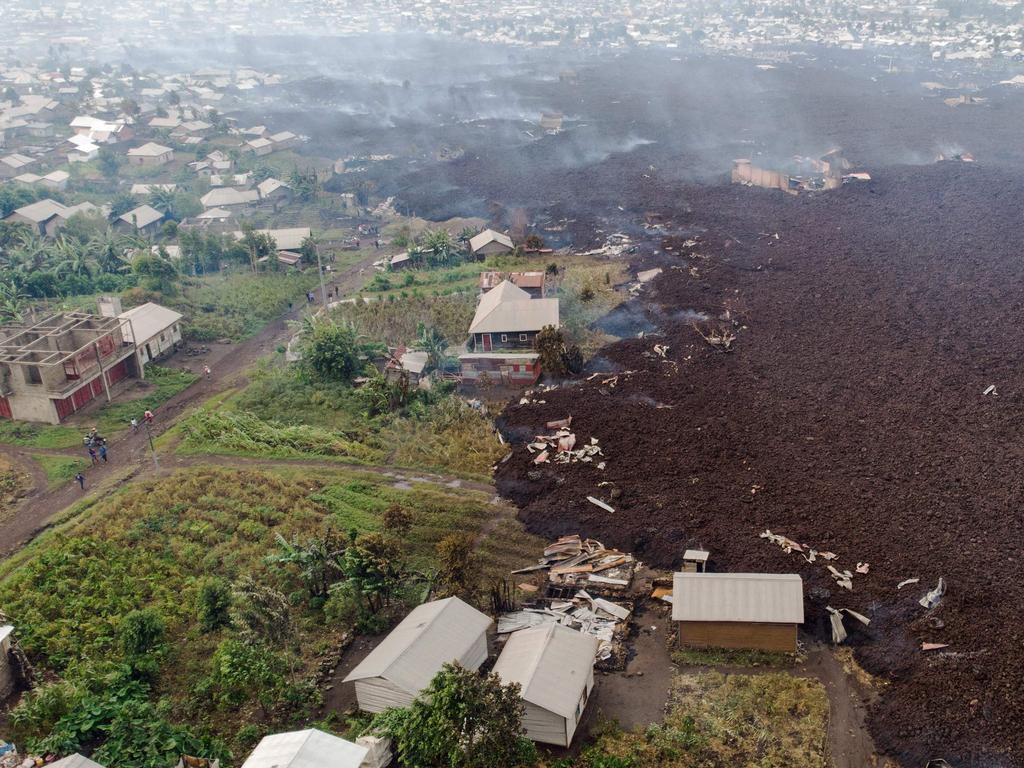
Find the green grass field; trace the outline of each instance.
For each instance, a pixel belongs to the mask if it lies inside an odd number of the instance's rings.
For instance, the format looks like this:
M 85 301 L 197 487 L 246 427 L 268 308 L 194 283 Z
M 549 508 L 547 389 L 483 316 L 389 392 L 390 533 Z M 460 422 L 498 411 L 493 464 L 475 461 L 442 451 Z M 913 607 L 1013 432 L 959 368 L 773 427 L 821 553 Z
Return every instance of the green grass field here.
M 87 459 L 40 454 L 36 454 L 31 457 L 45 470 L 49 487 L 52 488 L 66 482 L 71 482 L 77 473 L 88 469 L 90 463 Z
M 406 486 L 376 474 L 285 467 L 268 471 L 196 467 L 165 478 L 136 483 L 90 504 L 87 511 L 45 533 L 0 566 L 0 606 L 17 621 L 19 640 L 40 673 L 51 682 L 45 688 L 45 717 L 36 697 L 13 718 L 15 738 L 31 747 L 49 734 L 67 736 L 68 717 L 76 717 L 84 701 L 97 708 L 93 724 L 75 731 L 114 763 L 131 768 L 153 768 L 158 757 L 151 746 L 140 747 L 142 754 L 119 752 L 120 746 L 110 744 L 102 701 L 94 703 L 129 660 L 119 637 L 127 616 L 138 608 L 153 611 L 166 626 L 166 645 L 154 658 L 151 687 L 133 688 L 132 701 L 161 701 L 159 728 L 187 728 L 189 733 L 226 744 L 242 755 L 264 734 L 311 723 L 319 695 L 307 686 L 323 655 L 333 650 L 348 627 L 324 617 L 332 601 L 312 600 L 294 568 L 270 563 L 266 557 L 278 550 L 275 536 L 303 538 L 333 530 L 341 534 L 381 532 L 384 511 L 396 504 L 410 513 L 411 529 L 400 540 L 399 556 L 412 571 L 427 571 L 435 565 L 435 544 L 454 530 L 481 537 L 482 585 L 535 557 L 538 542 L 522 532 L 510 511 L 491 504 L 489 494 L 416 482 Z M 288 682 L 269 705 L 247 695 L 231 705 L 225 704 L 224 679 L 210 660 L 237 636 L 232 626 L 204 631 L 200 623 L 200 592 L 211 577 L 230 584 L 248 576 L 288 597 L 288 635 L 270 648 L 269 663 L 279 660 Z M 155 725 L 137 725 L 144 737 Z M 85 742 L 64 745 L 66 749 L 80 749 Z M 400 585 L 401 600 L 413 594 Z

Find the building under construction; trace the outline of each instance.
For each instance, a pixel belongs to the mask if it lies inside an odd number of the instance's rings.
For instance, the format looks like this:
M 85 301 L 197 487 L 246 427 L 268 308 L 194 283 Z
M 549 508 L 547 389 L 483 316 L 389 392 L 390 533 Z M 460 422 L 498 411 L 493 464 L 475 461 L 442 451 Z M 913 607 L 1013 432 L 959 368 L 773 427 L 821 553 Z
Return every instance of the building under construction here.
M 53 314 L 34 324 L 0 326 L 0 417 L 57 424 L 101 395 L 110 401 L 112 386 L 125 379 L 143 377 L 131 331 L 130 320 L 75 312 Z

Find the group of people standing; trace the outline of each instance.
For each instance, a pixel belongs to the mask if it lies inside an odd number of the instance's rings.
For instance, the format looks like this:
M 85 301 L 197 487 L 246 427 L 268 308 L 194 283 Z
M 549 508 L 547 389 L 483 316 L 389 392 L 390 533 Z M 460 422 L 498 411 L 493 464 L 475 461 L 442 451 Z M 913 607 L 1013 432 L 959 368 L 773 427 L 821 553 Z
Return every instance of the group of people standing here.
M 97 428 L 93 427 L 85 437 L 84 442 L 90 458 L 90 465 L 95 466 L 101 462 L 108 463 L 107 439 L 100 435 Z M 148 409 L 144 412 L 143 418 L 146 426 L 152 425 L 154 417 L 152 411 Z M 83 491 L 85 487 L 85 475 L 79 470 L 74 479 Z M 140 425 L 139 419 L 134 417 L 129 421 L 133 434 L 137 433 Z

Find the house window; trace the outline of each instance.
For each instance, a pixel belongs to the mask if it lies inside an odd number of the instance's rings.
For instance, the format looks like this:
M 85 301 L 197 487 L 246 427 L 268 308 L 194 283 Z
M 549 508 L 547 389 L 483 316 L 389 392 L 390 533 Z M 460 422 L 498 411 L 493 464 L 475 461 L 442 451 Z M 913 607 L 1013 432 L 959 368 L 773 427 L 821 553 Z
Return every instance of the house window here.
M 526 333 L 520 333 L 519 336 L 519 340 L 522 341 L 527 341 L 528 337 Z
M 501 334 L 501 341 L 503 342 L 507 342 L 508 340 L 508 335 L 506 334 Z
M 27 382 L 30 384 L 41 384 L 42 382 L 41 374 L 38 366 L 26 366 L 26 372 Z

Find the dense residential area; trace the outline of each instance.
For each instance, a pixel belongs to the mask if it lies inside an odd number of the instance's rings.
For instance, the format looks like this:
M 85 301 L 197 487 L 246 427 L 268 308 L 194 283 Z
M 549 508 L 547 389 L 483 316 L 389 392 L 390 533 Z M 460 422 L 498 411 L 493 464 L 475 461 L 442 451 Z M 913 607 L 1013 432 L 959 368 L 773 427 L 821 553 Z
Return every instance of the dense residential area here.
M 1014 628 L 1022 591 L 1014 578 L 1024 537 L 1018 506 L 1019 402 L 1020 169 L 1024 168 L 1024 5 L 1016 0 L 895 2 L 479 3 L 92 3 L 9 0 L 0 27 L 0 768 L 712 768 L 738 766 L 933 768 L 1024 765 L 1024 657 Z

